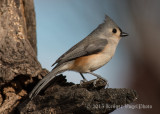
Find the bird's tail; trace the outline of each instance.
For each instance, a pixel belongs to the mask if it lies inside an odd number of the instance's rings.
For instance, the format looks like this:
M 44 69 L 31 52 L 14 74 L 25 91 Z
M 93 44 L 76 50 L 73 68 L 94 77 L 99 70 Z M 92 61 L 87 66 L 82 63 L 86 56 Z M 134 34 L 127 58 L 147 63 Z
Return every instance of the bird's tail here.
M 29 95 L 29 98 L 32 99 L 38 94 L 39 94 L 40 91 L 47 86 L 48 83 L 55 78 L 57 74 L 61 73 L 67 70 L 67 65 L 62 64 L 62 65 L 59 66 L 55 68 L 43 78 L 43 79 L 39 81 L 37 85 L 35 86 Z

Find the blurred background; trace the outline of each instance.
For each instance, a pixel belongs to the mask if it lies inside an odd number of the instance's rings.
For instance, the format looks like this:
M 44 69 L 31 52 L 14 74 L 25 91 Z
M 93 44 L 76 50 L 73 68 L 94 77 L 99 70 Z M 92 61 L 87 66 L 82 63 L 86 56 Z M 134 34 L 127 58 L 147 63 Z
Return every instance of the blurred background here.
M 112 60 L 106 65 L 100 69 L 94 72 L 99 74 L 107 79 L 109 83 L 109 88 L 131 88 L 136 90 L 139 96 L 138 100 L 134 103 L 132 105 L 140 104 L 149 105 L 153 108 L 141 109 L 135 109 L 125 108 L 116 110 L 111 114 L 155 114 L 160 112 L 160 13 L 158 13 L 160 10 L 160 0 L 93 0 L 46 0 L 48 1 L 40 0 L 35 0 L 35 6 L 37 25 L 37 32 L 38 54 L 38 58 L 43 67 L 49 70 L 53 68 L 50 66 L 54 63 L 57 58 L 65 52 L 71 47 L 78 42 L 84 38 L 91 32 L 100 24 L 102 23 L 106 14 L 112 18 L 120 27 L 123 31 L 128 33 L 130 35 L 128 37 L 122 38 L 118 46 L 115 54 Z M 71 81 L 75 83 L 79 83 L 82 78 L 78 73 L 70 72 L 62 73 L 67 76 L 68 81 Z M 84 74 L 88 80 L 96 78 L 88 74 Z

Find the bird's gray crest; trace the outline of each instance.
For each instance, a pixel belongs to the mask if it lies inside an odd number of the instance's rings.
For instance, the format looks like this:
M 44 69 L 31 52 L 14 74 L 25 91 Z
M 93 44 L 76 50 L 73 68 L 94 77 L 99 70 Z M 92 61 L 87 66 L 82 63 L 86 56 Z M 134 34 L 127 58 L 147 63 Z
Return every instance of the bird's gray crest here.
M 104 22 L 106 26 L 117 27 L 119 26 L 107 15 L 105 15 L 105 19 Z

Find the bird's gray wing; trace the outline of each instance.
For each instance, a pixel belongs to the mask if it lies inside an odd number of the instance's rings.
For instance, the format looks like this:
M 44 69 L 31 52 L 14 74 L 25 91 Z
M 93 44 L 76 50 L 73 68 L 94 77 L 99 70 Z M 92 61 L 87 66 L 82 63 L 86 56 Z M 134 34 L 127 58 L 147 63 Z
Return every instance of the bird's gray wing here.
M 58 63 L 58 65 L 62 64 L 62 63 L 70 61 L 83 56 L 89 56 L 87 55 L 95 54 L 103 50 L 106 45 L 107 45 L 108 41 L 105 39 L 94 38 L 90 39 L 88 38 L 89 39 L 84 39 L 80 42 L 75 45 L 60 57 L 56 60 L 56 61 L 52 66 L 57 63 Z

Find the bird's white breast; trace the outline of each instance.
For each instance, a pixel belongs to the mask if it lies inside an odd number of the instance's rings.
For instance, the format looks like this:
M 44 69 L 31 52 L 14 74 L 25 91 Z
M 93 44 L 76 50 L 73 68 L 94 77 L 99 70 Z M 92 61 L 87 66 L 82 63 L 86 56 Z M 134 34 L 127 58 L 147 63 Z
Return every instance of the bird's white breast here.
M 91 59 L 90 58 L 89 66 L 88 66 L 91 71 L 93 71 L 101 67 L 110 61 L 110 60 L 113 56 L 115 52 L 118 42 L 118 40 L 109 40 L 108 44 L 106 46 L 103 51 L 96 55 Z

